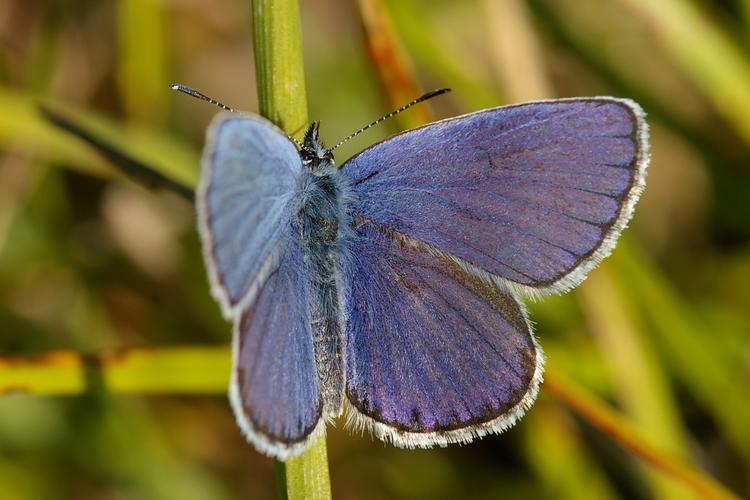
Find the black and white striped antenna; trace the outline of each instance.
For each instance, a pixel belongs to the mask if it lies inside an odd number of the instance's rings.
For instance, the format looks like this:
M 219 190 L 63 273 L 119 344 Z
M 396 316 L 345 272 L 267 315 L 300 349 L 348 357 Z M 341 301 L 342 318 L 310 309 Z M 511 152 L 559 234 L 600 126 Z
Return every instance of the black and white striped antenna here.
M 186 94 L 197 99 L 205 101 L 229 112 L 235 112 L 234 109 L 192 88 L 182 84 L 170 84 L 170 89 Z M 302 148 L 302 143 L 290 135 L 287 134 L 287 138 L 296 144 L 298 148 Z
M 450 88 L 441 88 L 429 92 L 405 105 L 385 115 L 351 134 L 332 147 L 329 151 L 333 151 L 361 133 L 378 124 L 404 111 L 417 104 L 442 94 L 449 92 Z M 171 89 L 188 95 L 207 102 L 227 111 L 234 112 L 234 109 L 190 87 L 180 84 L 171 84 Z M 299 147 L 303 147 L 300 141 L 289 135 L 286 136 Z
M 198 99 L 208 102 L 222 109 L 232 112 L 235 110 L 214 99 L 209 97 L 198 91 L 187 86 L 180 84 L 170 84 L 170 89 L 178 91 L 191 96 Z
M 331 152 L 361 133 L 378 124 L 385 120 L 390 118 L 398 114 L 419 103 L 450 91 L 450 88 L 441 88 L 429 92 L 401 107 L 385 115 L 351 134 L 339 142 L 330 149 Z

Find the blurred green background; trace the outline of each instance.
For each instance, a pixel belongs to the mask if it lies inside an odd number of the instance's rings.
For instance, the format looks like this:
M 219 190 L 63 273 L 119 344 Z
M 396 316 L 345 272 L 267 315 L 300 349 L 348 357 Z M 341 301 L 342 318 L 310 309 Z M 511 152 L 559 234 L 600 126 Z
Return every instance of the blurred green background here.
M 143 377 L 155 387 L 170 377 L 186 381 L 168 394 L 113 394 L 101 389 L 100 370 L 85 370 L 85 393 L 77 396 L 28 395 L 2 377 L 21 357 L 62 350 L 88 355 L 114 348 L 224 347 L 231 332 L 208 293 L 191 204 L 170 193 L 148 191 L 119 175 L 95 150 L 48 124 L 36 110 L 39 102 L 63 110 L 111 142 L 182 183 L 194 183 L 205 129 L 216 108 L 167 90 L 172 81 L 188 84 L 237 109 L 257 111 L 250 2 L 238 0 L 1 0 L 0 5 L 0 390 L 9 393 L 0 397 L 0 499 L 222 499 L 275 497 L 274 462 L 256 453 L 241 437 L 224 395 L 214 389 L 227 375 L 215 351 L 191 351 L 196 364 L 162 363 L 163 369 Z M 507 103 L 546 97 L 609 95 L 633 97 L 647 110 L 652 130 L 652 160 L 645 192 L 632 223 L 614 254 L 576 291 L 529 305 L 551 370 L 586 388 L 626 416 L 643 436 L 665 453 L 715 478 L 740 497 L 750 497 L 750 1 L 626 0 L 392 0 L 383 2 L 410 68 L 422 88 L 451 87 L 453 92 L 430 103 L 437 118 Z M 338 498 L 696 498 L 684 484 L 648 466 L 567 408 L 543 386 L 537 403 L 514 430 L 467 446 L 425 451 L 403 451 L 337 427 L 329 429 L 328 449 L 333 495 Z M 300 2 L 310 118 L 321 120 L 323 135 L 330 144 L 390 109 L 394 89 L 368 52 L 361 11 L 370 1 L 318 0 Z M 399 129 L 393 121 L 361 135 L 336 154 L 339 160 Z M 65 362 L 64 358 L 34 358 L 38 366 Z

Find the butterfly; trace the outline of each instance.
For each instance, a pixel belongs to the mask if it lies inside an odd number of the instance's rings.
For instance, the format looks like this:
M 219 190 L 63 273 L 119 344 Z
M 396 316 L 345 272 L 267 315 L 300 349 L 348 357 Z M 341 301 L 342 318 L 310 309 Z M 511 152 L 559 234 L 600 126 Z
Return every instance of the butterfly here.
M 319 122 L 312 123 L 299 143 L 264 118 L 248 113 L 219 113 L 208 129 L 196 199 L 198 224 L 213 295 L 233 325 L 233 362 L 229 397 L 242 432 L 260 452 L 283 460 L 300 453 L 325 431 L 326 423 L 345 413 L 349 424 L 402 448 L 425 448 L 469 441 L 510 428 L 533 403 L 543 377 L 544 354 L 535 337 L 522 298 L 562 292 L 577 286 L 612 249 L 629 220 L 644 186 L 649 157 L 648 128 L 642 108 L 630 99 L 595 97 L 540 101 L 488 109 L 412 129 L 371 146 L 337 167 L 331 151 L 319 139 Z

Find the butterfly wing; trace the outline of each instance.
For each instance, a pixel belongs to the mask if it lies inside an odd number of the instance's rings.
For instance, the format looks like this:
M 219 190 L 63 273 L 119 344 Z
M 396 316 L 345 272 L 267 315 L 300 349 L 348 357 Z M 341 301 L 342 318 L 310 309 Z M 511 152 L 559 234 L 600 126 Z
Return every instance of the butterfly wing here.
M 323 404 L 318 382 L 307 293 L 308 286 L 301 271 L 304 266 L 301 248 L 297 240 L 289 235 L 280 256 L 278 267 L 271 271 L 254 300 L 243 309 L 235 322 L 233 342 L 233 364 L 230 397 L 239 425 L 248 439 L 262 452 L 283 460 L 304 450 L 316 435 L 323 432 L 325 420 L 321 419 Z
M 647 126 L 641 108 L 631 100 L 611 98 L 584 98 L 536 102 L 492 109 L 438 122 L 397 135 L 369 148 L 345 163 L 342 170 L 351 180 L 357 202 L 351 210 L 363 219 L 373 221 L 460 259 L 463 263 L 514 283 L 527 293 L 564 291 L 578 284 L 600 260 L 608 255 L 633 212 L 633 208 L 643 188 L 648 160 Z
M 383 226 L 370 222 L 355 229 L 350 245 L 353 255 L 346 274 L 349 278 L 343 293 L 345 308 L 345 329 L 346 393 L 349 417 L 356 427 L 372 430 L 378 437 L 402 447 L 427 447 L 455 442 L 468 442 L 477 436 L 500 432 L 513 424 L 533 402 L 542 376 L 544 357 L 533 336 L 525 311 L 512 290 L 504 290 L 465 269 L 452 258 L 432 251 L 421 243 L 396 235 Z
M 213 294 L 220 304 L 226 317 L 232 317 L 238 306 L 253 295 L 278 258 L 280 237 L 292 216 L 295 196 L 299 193 L 302 167 L 298 152 L 292 142 L 270 122 L 258 116 L 222 113 L 212 122 L 207 134 L 207 142 L 202 161 L 201 178 L 196 196 L 198 222 Z
M 239 424 L 245 435 L 261 452 L 282 459 L 301 452 L 317 434 L 323 432 L 322 405 L 315 360 L 308 297 L 308 284 L 305 277 L 299 223 L 295 213 L 299 207 L 301 163 L 298 153 L 286 136 L 268 121 L 253 115 L 224 114 L 217 118 L 209 129 L 202 165 L 202 176 L 197 195 L 198 218 L 206 262 L 215 295 L 227 316 L 234 320 L 232 374 L 230 388 L 230 399 Z

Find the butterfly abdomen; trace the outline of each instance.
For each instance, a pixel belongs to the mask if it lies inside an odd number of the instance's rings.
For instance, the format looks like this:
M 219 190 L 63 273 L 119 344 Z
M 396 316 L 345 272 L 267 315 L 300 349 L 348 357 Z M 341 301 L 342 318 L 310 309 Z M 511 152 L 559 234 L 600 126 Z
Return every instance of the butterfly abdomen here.
M 345 178 L 334 168 L 326 175 L 317 175 L 306 171 L 303 178 L 302 197 L 299 214 L 302 230 L 302 238 L 305 255 L 306 274 L 310 284 L 310 306 L 316 363 L 319 377 L 319 384 L 325 407 L 325 416 L 330 417 L 338 416 L 341 411 L 344 388 L 343 369 L 343 332 L 340 317 L 338 277 L 349 228 L 346 218 L 346 202 L 348 190 Z

